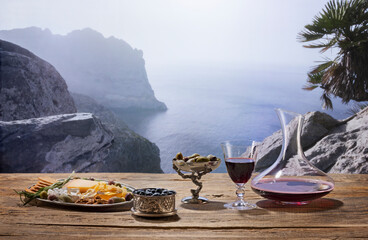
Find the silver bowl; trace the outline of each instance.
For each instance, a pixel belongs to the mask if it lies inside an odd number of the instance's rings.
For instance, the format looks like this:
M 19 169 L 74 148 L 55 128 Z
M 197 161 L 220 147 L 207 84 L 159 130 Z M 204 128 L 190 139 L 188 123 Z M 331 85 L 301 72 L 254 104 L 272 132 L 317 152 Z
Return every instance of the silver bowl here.
M 175 215 L 177 211 L 176 212 L 175 205 L 175 201 L 176 191 L 174 194 L 162 196 L 149 196 L 134 194 L 133 201 L 133 208 L 131 209 L 134 215 L 146 217 L 161 217 Z M 141 189 L 144 190 L 146 189 Z

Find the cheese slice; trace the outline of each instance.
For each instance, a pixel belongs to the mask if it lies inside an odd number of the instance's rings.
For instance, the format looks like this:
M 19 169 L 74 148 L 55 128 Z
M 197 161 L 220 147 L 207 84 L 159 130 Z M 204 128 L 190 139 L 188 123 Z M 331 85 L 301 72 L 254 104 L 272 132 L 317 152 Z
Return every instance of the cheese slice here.
M 126 196 L 127 192 L 126 188 L 124 187 L 121 188 L 114 185 L 109 185 L 105 182 L 99 182 L 94 188 L 95 192 L 97 192 L 97 195 L 101 197 L 101 199 L 108 200 L 113 197 L 119 197 L 121 198 Z
M 64 186 L 69 189 L 72 188 L 78 188 L 82 194 L 83 193 L 85 192 L 89 189 L 92 188 L 99 183 L 96 181 L 87 180 L 81 179 L 74 179 L 70 181 Z

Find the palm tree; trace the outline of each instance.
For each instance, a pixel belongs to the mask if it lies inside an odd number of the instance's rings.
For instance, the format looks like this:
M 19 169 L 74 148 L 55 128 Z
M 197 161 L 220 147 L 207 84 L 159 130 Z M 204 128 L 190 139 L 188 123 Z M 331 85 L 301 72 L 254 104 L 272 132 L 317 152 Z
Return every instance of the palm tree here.
M 343 103 L 347 103 L 351 100 L 360 101 L 368 101 L 368 0 L 330 0 L 325 6 L 323 10 L 313 19 L 312 24 L 306 25 L 304 30 L 297 35 L 301 42 L 313 42 L 303 47 L 310 48 L 321 48 L 320 52 L 323 53 L 330 49 L 337 48 L 337 53 L 334 59 L 326 59 L 312 69 L 308 74 L 308 84 L 303 88 L 307 90 L 312 90 L 318 87 L 323 88 L 323 93 L 321 99 L 324 103 L 324 107 L 329 108 L 333 108 L 330 96 L 333 95 L 341 98 Z

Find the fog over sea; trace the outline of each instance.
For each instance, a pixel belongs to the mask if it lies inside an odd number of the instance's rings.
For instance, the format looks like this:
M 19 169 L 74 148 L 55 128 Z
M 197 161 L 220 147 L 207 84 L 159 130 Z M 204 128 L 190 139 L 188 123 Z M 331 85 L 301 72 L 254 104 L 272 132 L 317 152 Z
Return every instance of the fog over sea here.
M 203 155 L 213 154 L 223 159 L 220 143 L 225 140 L 240 139 L 254 139 L 260 141 L 274 132 L 281 128 L 279 121 L 274 109 L 281 108 L 303 114 L 310 111 L 323 111 L 320 100 L 321 90 L 307 91 L 302 89 L 306 81 L 306 72 L 309 68 L 289 69 L 280 69 L 276 68 L 243 70 L 230 70 L 215 68 L 211 69 L 189 68 L 165 70 L 153 72 L 148 71 L 148 77 L 158 99 L 166 103 L 169 109 L 165 112 L 153 113 L 117 113 L 128 125 L 132 129 L 156 144 L 160 148 L 161 166 L 165 173 L 172 173 L 172 159 L 180 150 L 185 156 L 195 153 Z M 338 119 L 343 119 L 349 116 L 347 112 L 348 106 L 341 104 L 339 99 L 334 99 L 334 111 L 324 111 Z M 215 172 L 227 172 L 224 161 Z

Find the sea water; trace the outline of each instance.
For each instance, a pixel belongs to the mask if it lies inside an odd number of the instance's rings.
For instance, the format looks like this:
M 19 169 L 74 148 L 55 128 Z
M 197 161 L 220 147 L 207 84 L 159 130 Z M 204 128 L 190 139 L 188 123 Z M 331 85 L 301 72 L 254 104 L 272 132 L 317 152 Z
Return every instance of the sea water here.
M 161 166 L 165 173 L 173 173 L 172 160 L 177 152 L 182 152 L 184 156 L 196 153 L 203 155 L 212 154 L 219 157 L 223 160 L 223 156 L 220 143 L 226 140 L 249 139 L 260 141 L 281 128 L 274 108 L 280 108 L 304 114 L 310 111 L 323 111 L 338 119 L 343 119 L 349 116 L 347 112 L 348 106 L 341 104 L 338 99 L 333 100 L 334 106 L 334 111 L 326 111 L 322 110 L 320 98 L 322 90 L 307 91 L 302 89 L 306 82 L 306 71 L 279 70 L 267 71 L 251 71 L 235 70 L 227 71 L 215 69 L 211 71 L 169 71 L 163 70 L 157 73 L 148 75 L 156 96 L 159 100 L 165 102 L 168 108 L 167 112 L 126 112 L 118 114 L 128 125 L 131 129 L 155 143 L 160 148 Z M 224 161 L 215 172 L 227 172 Z

